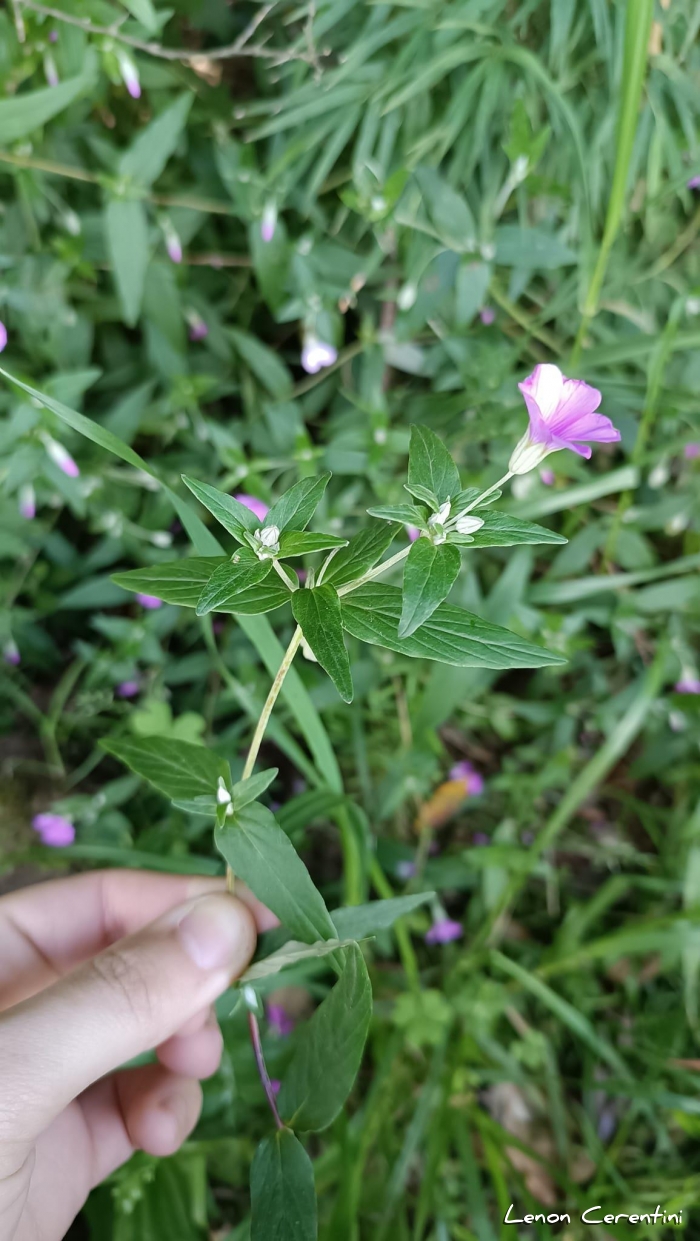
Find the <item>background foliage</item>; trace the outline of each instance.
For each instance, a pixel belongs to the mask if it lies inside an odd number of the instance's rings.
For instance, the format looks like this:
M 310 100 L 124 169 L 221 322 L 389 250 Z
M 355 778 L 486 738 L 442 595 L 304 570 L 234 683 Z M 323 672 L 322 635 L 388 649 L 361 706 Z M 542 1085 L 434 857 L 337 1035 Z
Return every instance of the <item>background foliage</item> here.
M 111 575 L 190 552 L 177 512 L 183 473 L 266 501 L 299 478 L 334 471 L 319 513 L 323 530 L 361 529 L 367 507 L 401 502 L 410 425 L 424 422 L 449 444 L 467 486 L 494 482 L 526 424 L 517 382 L 546 359 L 598 386 L 623 442 L 586 465 L 568 453 L 550 458 L 555 480 L 520 479 L 506 506 L 567 536 L 567 547 L 476 550 L 451 599 L 567 657 L 566 666 L 507 673 L 429 665 L 366 646 L 350 648 L 356 699 L 349 708 L 311 663 L 290 677 L 264 755 L 281 770 L 269 796 L 330 905 L 429 888 L 465 935 L 450 945 L 425 945 L 431 908 L 421 906 L 366 948 L 376 997 L 368 1050 L 349 1112 L 311 1141 L 323 1238 L 459 1241 L 515 1235 L 501 1223 L 505 1209 L 683 1206 L 686 1222 L 698 1197 L 699 698 L 673 687 L 697 674 L 700 551 L 697 462 L 686 448 L 700 439 L 699 206 L 687 182 L 700 173 L 698 6 L 690 0 L 463 0 L 376 4 L 345 0 L 300 4 L 68 3 L 59 10 L 17 0 L 0 14 L 0 315 L 10 334 L 2 365 L 14 376 L 92 420 L 72 425 L 9 382 L 0 391 L 1 631 L 0 846 L 7 883 L 72 866 L 116 864 L 217 872 L 206 823 L 174 808 L 95 745 L 106 734 L 207 739 L 240 775 L 247 739 L 293 625 L 291 614 L 210 621 L 171 605 L 143 610 Z M 244 1022 L 224 1006 L 225 1065 L 207 1087 L 202 1124 L 182 1154 L 161 1164 L 139 1156 L 93 1197 L 80 1228 L 115 1239 L 247 1237 L 249 1159 L 268 1122 Z M 288 973 L 281 1001 L 302 1023 L 286 1038 L 270 1026 L 264 1040 L 273 1075 L 294 1053 L 307 1014 L 332 981 L 322 960 Z M 51 808 L 71 817 L 77 842 L 59 852 L 37 845 L 31 816 Z M 460 759 L 484 776 L 484 791 L 451 804 L 445 779 Z M 299 365 L 304 331 L 337 348 L 337 363 L 310 376 Z M 47 435 L 65 446 L 81 469 L 69 478 L 48 455 Z M 34 485 L 37 517 L 22 517 L 17 502 Z M 116 692 L 127 681 L 139 683 L 135 704 Z

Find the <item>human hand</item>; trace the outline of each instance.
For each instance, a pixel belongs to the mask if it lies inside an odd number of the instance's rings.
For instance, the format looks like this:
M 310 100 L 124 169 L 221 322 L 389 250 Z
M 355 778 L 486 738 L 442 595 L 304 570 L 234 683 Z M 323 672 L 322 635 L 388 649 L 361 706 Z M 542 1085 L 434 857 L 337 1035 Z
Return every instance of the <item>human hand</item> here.
M 219 1063 L 223 1041 L 210 1005 L 245 968 L 255 950 L 256 932 L 276 924 L 273 916 L 244 889 L 232 898 L 218 880 L 125 871 L 105 871 L 35 885 L 0 900 L 0 1241 L 59 1241 L 93 1188 L 139 1148 L 158 1156 L 173 1154 L 194 1127 L 202 1104 L 198 1079 L 212 1075 Z M 116 1072 L 120 1065 L 154 1047 L 159 1063 Z

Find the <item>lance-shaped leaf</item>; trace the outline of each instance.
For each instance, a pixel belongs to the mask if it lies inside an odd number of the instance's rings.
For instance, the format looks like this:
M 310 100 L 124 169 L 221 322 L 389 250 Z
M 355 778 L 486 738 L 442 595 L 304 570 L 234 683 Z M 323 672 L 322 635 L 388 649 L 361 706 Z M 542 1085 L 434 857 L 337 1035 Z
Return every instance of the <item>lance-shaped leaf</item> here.
M 424 488 L 433 493 L 440 504 L 457 495 L 461 490 L 461 483 L 458 470 L 444 444 L 429 428 L 415 424 L 411 431 L 408 471 L 408 481 L 411 488 L 418 487 Z
M 372 990 L 363 956 L 356 944 L 346 950 L 343 972 L 330 993 L 316 1010 L 306 1026 L 285 1074 L 279 1098 L 280 1115 L 294 1128 L 304 1131 L 319 1131 L 330 1125 L 340 1111 L 353 1086 L 360 1064 L 372 1013 Z
M 381 521 L 374 521 L 351 540 L 347 547 L 336 554 L 325 574 L 324 582 L 332 584 L 337 588 L 356 580 L 377 563 L 396 536 L 397 530 L 394 526 Z
M 249 509 L 234 498 L 209 485 L 183 475 L 183 481 L 200 502 L 204 505 L 221 525 L 241 543 L 246 543 L 245 532 L 253 533 L 261 527 L 260 519 Z
M 93 48 L 89 47 L 85 54 L 81 73 L 55 85 L 28 92 L 21 92 L 0 101 L 0 140 L 4 147 L 32 133 L 68 106 L 78 97 L 94 90 L 98 75 L 98 60 Z
M 264 581 L 240 591 L 237 595 L 218 607 L 218 612 L 240 615 L 257 615 L 274 610 L 290 601 L 290 591 L 275 574 L 270 574 Z
M 460 570 L 461 560 L 458 549 L 448 544 L 435 545 L 427 539 L 421 538 L 413 544 L 405 565 L 402 594 L 403 598 L 402 611 L 397 633 L 400 638 L 410 636 L 430 617 L 447 596 Z
M 161 175 L 170 157 L 174 152 L 186 122 L 194 96 L 188 92 L 178 98 L 143 129 L 139 133 L 130 147 L 122 156 L 119 163 L 119 171 L 122 176 L 130 177 L 141 186 L 148 187 Z
M 540 525 L 522 520 L 505 513 L 481 510 L 474 513 L 485 523 L 471 535 L 474 546 L 512 546 L 520 544 L 544 544 L 561 545 L 567 542 L 566 538 Z
M 138 738 L 102 738 L 100 746 L 148 781 L 173 801 L 187 801 L 216 793 L 219 777 L 223 778 L 226 784 L 230 784 L 230 772 L 226 761 L 203 746 L 195 745 L 170 738 L 156 737 Z
M 379 506 L 366 510 L 370 515 L 385 521 L 413 525 L 419 528 L 425 528 L 427 515 L 424 509 L 408 504 L 389 506 Z
M 319 663 L 330 677 L 344 701 L 352 701 L 353 687 L 348 654 L 344 642 L 340 601 L 335 587 L 324 584 L 318 587 L 296 591 L 292 596 L 292 609 L 294 617 L 301 628 L 305 639 Z
M 456 517 L 468 507 L 472 505 L 477 509 L 491 505 L 499 499 L 502 494 L 502 490 L 497 490 L 486 497 L 483 501 L 480 499 L 481 493 L 479 488 L 467 488 L 452 499 L 451 516 Z M 479 512 L 478 514 L 481 518 L 484 514 Z M 479 503 L 475 504 L 478 499 Z
M 379 645 L 411 657 L 432 659 L 446 664 L 497 669 L 555 666 L 567 663 L 564 658 L 535 645 L 504 628 L 490 623 L 462 609 L 442 603 L 414 635 L 399 639 L 398 626 L 402 608 L 401 591 L 394 587 L 370 582 L 342 599 L 341 611 L 343 627 L 352 635 L 371 644 Z
M 415 909 L 433 899 L 435 894 L 430 891 L 400 897 L 374 901 L 363 905 L 341 908 L 330 912 L 338 933 L 339 938 L 356 940 L 368 937 L 391 927 L 397 919 L 410 913 Z
M 232 790 L 234 809 L 239 809 L 260 797 L 267 789 L 276 777 L 278 773 L 278 768 L 270 768 L 240 781 L 235 783 Z
M 347 546 L 348 540 L 328 534 L 320 534 L 301 531 L 286 531 L 281 534 L 279 541 L 279 558 L 288 558 Z
M 307 869 L 270 811 L 257 801 L 239 809 L 215 833 L 215 843 L 234 873 L 240 876 L 258 898 L 275 913 L 296 939 L 310 943 L 320 938 L 325 940 L 337 938 L 336 930 L 320 894 L 314 885 Z
M 118 585 L 128 590 L 152 595 L 168 603 L 195 608 L 203 589 L 217 568 L 229 562 L 226 557 L 192 557 L 114 574 L 111 579 Z
M 143 203 L 134 199 L 115 199 L 108 202 L 105 211 L 105 225 L 107 245 L 125 323 L 129 326 L 134 326 L 138 320 L 142 303 L 145 277 L 150 257 L 147 219 Z
M 291 940 L 287 940 L 282 947 L 250 966 L 238 979 L 238 985 L 241 986 L 273 976 L 285 969 L 293 966 L 304 960 L 318 959 L 354 944 L 354 938 L 341 940 L 318 940 L 311 944 L 306 944 Z
M 317 1241 L 317 1211 L 313 1167 L 305 1150 L 290 1129 L 282 1128 L 258 1145 L 251 1168 L 251 1214 L 250 1241 Z
M 404 488 L 417 499 L 426 504 L 431 511 L 438 512 L 439 506 L 436 497 L 432 491 L 427 488 L 414 483 L 405 483 Z
M 265 520 L 265 526 L 277 526 L 280 531 L 300 531 L 304 530 L 315 511 L 323 495 L 331 475 L 327 473 L 316 478 L 305 478 L 296 483 L 273 504 Z
M 272 568 L 271 560 L 260 560 L 252 550 L 242 547 L 234 556 L 216 569 L 202 591 L 196 607 L 197 616 L 203 616 L 214 610 L 219 610 L 231 603 L 245 590 L 262 582 L 269 574 Z

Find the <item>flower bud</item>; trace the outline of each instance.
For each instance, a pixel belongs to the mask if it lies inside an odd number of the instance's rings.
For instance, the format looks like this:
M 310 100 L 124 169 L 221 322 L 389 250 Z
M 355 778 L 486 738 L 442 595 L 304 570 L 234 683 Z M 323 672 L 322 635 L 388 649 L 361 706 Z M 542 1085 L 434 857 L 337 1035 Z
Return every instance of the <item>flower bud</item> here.
M 135 99 L 139 99 L 141 95 L 141 88 L 137 68 L 130 56 L 125 52 L 123 48 L 115 48 L 115 53 L 123 81 L 130 96 Z
M 253 536 L 258 546 L 257 554 L 260 559 L 273 555 L 279 551 L 279 541 L 280 531 L 277 526 L 273 525 L 257 530 Z
M 458 518 L 455 524 L 455 529 L 458 534 L 465 535 L 469 535 L 480 529 L 484 524 L 483 519 L 467 514 Z
M 301 365 L 307 373 L 314 374 L 331 365 L 337 360 L 337 351 L 334 346 L 317 338 L 314 334 L 310 333 L 305 337 L 301 357 Z
M 224 805 L 228 806 L 232 800 L 231 794 L 226 787 L 223 777 L 219 777 L 217 790 L 216 793 L 216 800 L 218 805 Z
M 47 434 L 42 437 L 44 445 L 49 456 L 63 473 L 69 477 L 74 478 L 78 477 L 80 473 L 78 466 L 64 447 L 50 436 Z
M 20 514 L 25 520 L 31 520 L 35 517 L 36 509 L 36 502 L 34 488 L 31 483 L 27 483 L 20 488 L 18 502 L 18 506 Z
M 262 216 L 261 225 L 261 238 L 264 243 L 269 243 L 273 239 L 275 232 L 277 220 L 277 209 L 275 204 L 271 202 L 265 205 Z
M 551 450 L 547 444 L 534 442 L 530 438 L 529 432 L 526 432 L 517 445 L 510 459 L 508 468 L 510 473 L 517 475 L 526 474 L 539 466 Z

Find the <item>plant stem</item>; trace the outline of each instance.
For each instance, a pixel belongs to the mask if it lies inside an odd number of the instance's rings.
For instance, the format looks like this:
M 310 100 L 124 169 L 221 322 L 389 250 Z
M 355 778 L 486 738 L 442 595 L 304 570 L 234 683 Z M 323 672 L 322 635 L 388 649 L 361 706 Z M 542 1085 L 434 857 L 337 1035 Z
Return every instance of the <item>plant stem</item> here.
M 252 773 L 269 719 L 287 674 L 302 640 L 302 629 L 297 626 L 269 692 L 253 736 L 246 760 L 241 779 L 248 779 Z
M 419 967 L 410 937 L 403 919 L 398 919 L 394 927 L 394 932 L 401 959 L 411 991 L 418 992 L 420 988 Z M 392 899 L 395 894 L 377 859 L 373 857 L 370 864 L 370 876 L 377 893 L 384 899 Z
M 390 568 L 399 563 L 407 557 L 411 549 L 412 544 L 394 555 L 390 559 L 371 569 L 360 578 L 339 588 L 338 595 L 342 597 L 352 592 L 368 582 L 372 580 Z
M 467 508 L 461 511 L 460 516 L 463 516 L 469 513 L 476 507 L 482 503 L 485 498 L 501 488 L 503 484 L 507 482 L 512 476 L 512 472 L 509 470 L 495 483 L 478 496 Z
M 283 1129 L 284 1125 L 281 1119 L 277 1108 L 274 1090 L 266 1066 L 263 1053 L 258 1022 L 254 1013 L 248 1011 L 248 1021 L 251 1041 L 260 1078 L 271 1110 L 278 1129 Z

